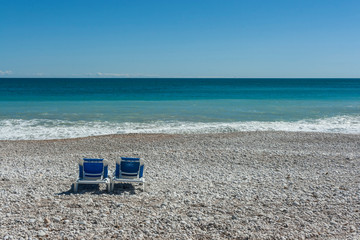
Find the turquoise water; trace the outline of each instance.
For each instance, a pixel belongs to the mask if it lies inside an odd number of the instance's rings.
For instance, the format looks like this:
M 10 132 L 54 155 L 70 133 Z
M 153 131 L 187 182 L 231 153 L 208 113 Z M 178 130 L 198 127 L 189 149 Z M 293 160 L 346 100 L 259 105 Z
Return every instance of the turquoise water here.
M 100 79 L 96 78 L 88 79 L 9 79 L 0 79 L 0 139 L 38 139 L 63 138 L 118 133 L 143 132 L 185 133 L 200 132 L 220 132 L 266 130 L 309 131 L 353 133 L 360 133 L 360 79 Z
M 279 100 L 359 100 L 360 79 L 101 79 L 97 78 L 89 79 L 49 79 L 45 78 L 33 79 L 3 79 L 0 79 L 0 101 L 123 101 L 127 100 L 134 101 L 156 101 L 189 100 L 232 99 Z

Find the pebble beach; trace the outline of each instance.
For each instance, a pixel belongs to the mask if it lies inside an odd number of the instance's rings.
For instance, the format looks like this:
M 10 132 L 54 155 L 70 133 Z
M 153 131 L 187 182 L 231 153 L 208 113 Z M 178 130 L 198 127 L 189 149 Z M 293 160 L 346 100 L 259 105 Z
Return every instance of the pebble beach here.
M 0 141 L 0 202 L 0 239 L 215 239 L 360 239 L 360 134 L 346 134 L 290 132 L 238 132 L 222 134 L 137 134 L 112 135 L 58 140 L 32 140 Z M 116 185 L 115 190 L 109 194 L 104 186 L 81 185 L 78 193 L 73 193 L 72 186 L 78 175 L 78 161 L 84 157 L 103 158 L 109 162 L 110 176 L 115 169 L 115 160 L 120 157 L 141 157 L 145 164 L 145 191 L 138 185 Z

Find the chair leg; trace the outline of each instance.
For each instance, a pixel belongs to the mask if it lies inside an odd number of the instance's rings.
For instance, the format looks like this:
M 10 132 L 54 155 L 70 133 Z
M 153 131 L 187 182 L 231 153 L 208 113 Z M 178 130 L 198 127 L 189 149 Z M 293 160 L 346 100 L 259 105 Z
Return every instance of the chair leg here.
M 73 186 L 74 186 L 74 189 L 73 189 L 75 193 L 78 191 L 78 183 L 75 182 Z
M 112 191 L 111 186 L 111 182 L 110 182 L 108 183 L 107 184 L 107 191 L 110 192 Z

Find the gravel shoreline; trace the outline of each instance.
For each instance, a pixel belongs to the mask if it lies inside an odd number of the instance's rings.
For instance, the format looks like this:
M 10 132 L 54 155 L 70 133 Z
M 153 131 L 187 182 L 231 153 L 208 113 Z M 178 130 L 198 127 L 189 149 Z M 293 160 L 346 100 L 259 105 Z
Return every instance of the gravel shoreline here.
M 223 134 L 141 134 L 113 135 L 61 140 L 21 141 L 0 141 L 0 192 L 0 237 L 6 239 L 209 239 L 360 239 L 360 135 L 283 132 L 240 132 Z M 77 177 L 77 161 L 84 157 L 100 157 L 108 160 L 111 173 L 115 168 L 115 161 L 119 156 L 140 157 L 145 161 L 146 191 L 142 192 L 140 186 L 133 185 L 118 186 L 113 193 L 107 193 L 104 185 L 100 187 L 81 185 L 78 194 L 72 194 L 71 185 Z

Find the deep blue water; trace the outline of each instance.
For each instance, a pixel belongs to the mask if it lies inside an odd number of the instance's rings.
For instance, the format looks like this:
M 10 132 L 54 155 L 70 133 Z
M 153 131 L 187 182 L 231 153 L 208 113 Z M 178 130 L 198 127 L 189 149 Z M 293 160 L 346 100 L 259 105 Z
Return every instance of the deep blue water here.
M 100 79 L 96 78 L 88 79 L 56 79 L 41 78 L 37 79 L 0 79 L 0 101 L 114 101 L 125 100 L 148 101 L 191 100 L 234 99 L 279 100 L 359 100 L 360 79 L 108 79 Z
M 0 139 L 38 139 L 70 137 L 116 133 L 139 132 L 215 132 L 253 130 L 285 130 L 360 133 L 360 79 L 115 79 L 111 78 L 101 79 L 97 78 L 85 79 L 23 79 L 1 78 L 0 83 Z

